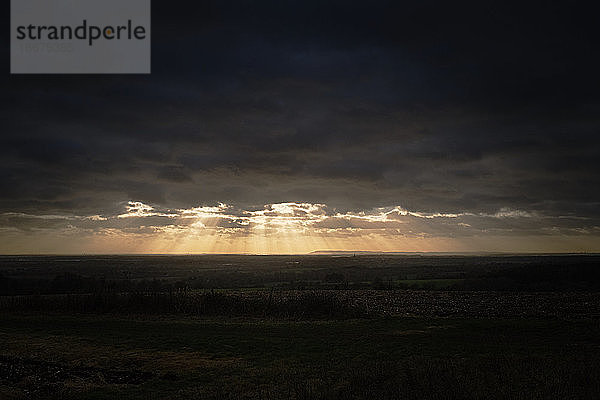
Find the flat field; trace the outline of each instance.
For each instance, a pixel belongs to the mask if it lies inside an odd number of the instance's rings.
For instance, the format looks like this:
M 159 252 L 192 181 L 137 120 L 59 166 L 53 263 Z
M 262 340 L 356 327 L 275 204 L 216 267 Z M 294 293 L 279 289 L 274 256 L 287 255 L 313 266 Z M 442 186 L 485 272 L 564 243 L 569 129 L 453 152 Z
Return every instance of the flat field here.
M 348 257 L 314 256 L 301 257 L 203 256 L 185 257 L 10 257 L 0 258 L 0 399 L 524 399 L 600 399 L 600 293 L 596 287 L 598 256 L 440 257 L 366 256 Z

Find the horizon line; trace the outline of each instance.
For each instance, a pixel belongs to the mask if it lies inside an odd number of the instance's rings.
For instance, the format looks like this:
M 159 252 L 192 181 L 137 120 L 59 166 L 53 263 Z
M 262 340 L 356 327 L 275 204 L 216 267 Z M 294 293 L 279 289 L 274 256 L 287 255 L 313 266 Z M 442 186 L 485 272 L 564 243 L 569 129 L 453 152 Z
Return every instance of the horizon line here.
M 180 253 L 28 253 L 0 254 L 0 257 L 42 257 L 47 256 L 68 257 L 113 256 L 304 256 L 353 255 L 357 256 L 364 255 L 428 255 L 433 256 L 438 255 L 442 256 L 447 255 L 469 255 L 474 256 L 479 255 L 483 256 L 500 255 L 504 256 L 535 255 L 541 256 L 548 255 L 552 256 L 567 255 L 600 255 L 600 252 L 588 252 L 584 251 L 572 252 L 521 252 L 499 251 L 445 251 L 441 252 L 431 251 L 386 251 L 348 250 L 319 250 L 306 253 L 205 253 L 194 253 L 190 252 Z

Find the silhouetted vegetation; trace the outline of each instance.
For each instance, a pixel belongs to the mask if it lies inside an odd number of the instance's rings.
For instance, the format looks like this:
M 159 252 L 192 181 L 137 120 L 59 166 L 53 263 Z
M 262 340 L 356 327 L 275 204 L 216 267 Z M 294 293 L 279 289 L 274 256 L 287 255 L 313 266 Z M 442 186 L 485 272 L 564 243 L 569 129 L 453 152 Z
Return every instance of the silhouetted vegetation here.
M 288 291 L 284 292 L 258 291 L 252 293 L 209 291 L 194 292 L 185 290 L 175 290 L 168 292 L 155 291 L 122 293 L 112 292 L 102 292 L 90 294 L 40 295 L 0 297 L 0 310 L 7 311 L 55 313 L 59 312 L 78 313 L 113 313 L 136 314 L 177 314 L 199 316 L 252 317 L 305 318 L 351 318 L 366 317 L 369 309 L 347 301 L 348 297 L 329 291 Z
M 440 257 L 424 256 L 369 256 L 350 257 L 308 256 L 213 256 L 167 257 L 158 256 L 94 257 L 0 257 L 0 295 L 60 294 L 75 293 L 137 292 L 206 289 L 270 288 L 289 289 L 371 289 L 384 290 L 407 289 L 434 290 L 563 291 L 600 291 L 600 256 L 503 256 L 485 257 L 449 256 Z

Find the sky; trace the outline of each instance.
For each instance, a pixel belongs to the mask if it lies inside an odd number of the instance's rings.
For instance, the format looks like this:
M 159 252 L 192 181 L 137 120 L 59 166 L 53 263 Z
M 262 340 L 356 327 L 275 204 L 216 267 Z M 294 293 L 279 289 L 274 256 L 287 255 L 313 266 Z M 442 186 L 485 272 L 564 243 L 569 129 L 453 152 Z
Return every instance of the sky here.
M 152 2 L 152 75 L 9 75 L 9 37 L 3 36 L 0 113 L 0 254 L 140 253 L 304 253 L 322 250 L 473 252 L 600 252 L 600 61 L 596 14 L 585 2 L 429 1 L 197 1 Z M 3 18 L 8 25 L 8 4 L 4 5 Z

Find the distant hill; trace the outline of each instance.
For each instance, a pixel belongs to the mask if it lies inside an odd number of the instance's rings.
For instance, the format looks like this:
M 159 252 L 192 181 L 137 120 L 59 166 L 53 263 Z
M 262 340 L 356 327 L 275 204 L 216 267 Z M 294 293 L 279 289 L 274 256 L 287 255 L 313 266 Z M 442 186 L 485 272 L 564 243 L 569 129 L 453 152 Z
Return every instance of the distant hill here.
M 350 251 L 322 250 L 314 251 L 308 254 L 315 255 L 377 255 L 381 254 L 400 255 L 416 255 L 421 253 L 401 252 L 392 252 L 370 251 Z
M 395 252 L 373 251 L 362 251 L 322 250 L 318 251 L 314 251 L 308 254 L 315 255 L 349 255 L 347 256 L 356 255 L 437 255 L 435 254 L 443 255 L 464 254 L 468 253 L 455 253 L 433 252 Z M 474 252 L 469 254 L 475 254 Z M 484 254 L 482 253 L 476 253 L 479 254 Z
M 355 251 L 333 250 L 320 250 L 309 253 L 309 255 L 337 255 L 341 256 L 364 255 L 405 255 L 410 256 L 414 255 L 431 256 L 439 255 L 440 256 L 499 256 L 522 255 L 560 255 L 558 254 L 541 254 L 533 253 L 527 254 L 500 252 L 405 252 L 365 251 Z

